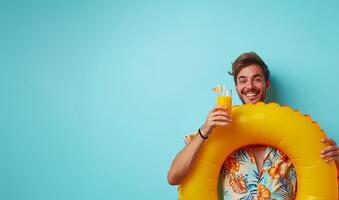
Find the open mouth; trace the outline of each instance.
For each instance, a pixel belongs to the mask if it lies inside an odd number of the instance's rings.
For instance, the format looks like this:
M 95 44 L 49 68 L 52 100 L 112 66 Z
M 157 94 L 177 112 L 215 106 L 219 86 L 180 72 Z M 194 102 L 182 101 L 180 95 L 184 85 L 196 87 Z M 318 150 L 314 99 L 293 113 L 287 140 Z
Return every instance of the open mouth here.
M 258 91 L 252 91 L 248 92 L 245 92 L 243 93 L 244 95 L 247 99 L 252 100 L 257 99 L 258 96 L 260 92 Z

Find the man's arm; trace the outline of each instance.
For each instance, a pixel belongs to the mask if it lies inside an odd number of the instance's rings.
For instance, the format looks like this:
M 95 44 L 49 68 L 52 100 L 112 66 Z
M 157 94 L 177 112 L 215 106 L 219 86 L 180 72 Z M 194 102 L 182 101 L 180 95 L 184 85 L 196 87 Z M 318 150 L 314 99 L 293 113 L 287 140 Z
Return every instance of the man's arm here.
M 183 149 L 183 150 L 178 153 L 172 163 L 167 175 L 168 183 L 172 185 L 177 185 L 181 183 L 192 167 L 195 160 L 204 142 L 204 140 L 200 135 L 196 135 L 191 142 L 188 143 Z M 220 106 L 215 106 L 209 113 L 205 123 L 201 128 L 201 132 L 204 137 L 208 137 L 211 133 L 212 129 L 216 126 L 224 126 L 228 125 L 231 121 L 231 116 L 226 112 L 225 108 Z
M 188 173 L 192 166 L 194 161 L 195 160 L 204 141 L 204 140 L 200 135 L 196 135 L 191 142 L 188 143 L 176 156 L 172 163 L 167 175 L 168 183 L 172 185 L 177 185 L 181 183 L 181 182 Z

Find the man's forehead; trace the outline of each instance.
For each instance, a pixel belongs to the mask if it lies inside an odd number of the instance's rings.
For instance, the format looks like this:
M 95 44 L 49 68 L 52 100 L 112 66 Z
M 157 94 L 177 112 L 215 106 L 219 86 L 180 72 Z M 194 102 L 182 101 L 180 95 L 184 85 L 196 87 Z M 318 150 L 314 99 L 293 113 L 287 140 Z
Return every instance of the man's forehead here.
M 259 76 L 264 77 L 263 71 L 261 67 L 257 65 L 252 65 L 245 67 L 242 69 L 240 71 L 237 77 L 237 79 L 242 78 L 246 78 L 257 77 Z
M 253 74 L 248 74 L 240 75 L 239 73 L 238 78 L 238 79 L 245 78 L 252 78 L 253 77 L 254 78 L 259 77 L 263 77 L 265 76 L 261 73 L 257 73 Z

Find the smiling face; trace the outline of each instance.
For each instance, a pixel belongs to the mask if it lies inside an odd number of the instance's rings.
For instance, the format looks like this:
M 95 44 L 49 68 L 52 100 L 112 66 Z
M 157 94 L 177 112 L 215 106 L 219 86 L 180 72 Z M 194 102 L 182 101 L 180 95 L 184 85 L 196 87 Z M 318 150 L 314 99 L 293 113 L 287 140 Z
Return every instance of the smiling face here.
M 269 80 L 265 81 L 264 73 L 263 72 L 262 68 L 255 64 L 253 64 L 243 68 L 238 74 L 236 80 L 236 89 L 239 96 L 239 97 L 243 103 L 251 103 L 253 104 L 264 100 L 266 96 L 266 91 L 270 86 L 270 82 Z

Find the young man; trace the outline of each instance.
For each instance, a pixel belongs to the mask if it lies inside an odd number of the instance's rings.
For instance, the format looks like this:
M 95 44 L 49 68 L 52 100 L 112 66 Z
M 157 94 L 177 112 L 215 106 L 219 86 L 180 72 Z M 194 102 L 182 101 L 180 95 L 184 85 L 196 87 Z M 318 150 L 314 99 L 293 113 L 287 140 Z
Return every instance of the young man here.
M 274 148 L 262 145 L 251 145 L 241 148 L 228 157 L 227 157 L 222 167 L 221 174 L 224 199 L 294 199 L 296 192 L 296 172 L 291 162 L 287 156 L 280 151 Z M 266 91 L 270 88 L 269 70 L 263 60 L 255 52 L 249 52 L 241 55 L 234 61 L 230 75 L 233 75 L 238 95 L 243 103 L 250 103 L 254 104 L 264 100 L 266 96 Z M 167 175 L 169 184 L 174 185 L 179 185 L 191 168 L 195 160 L 204 141 L 203 137 L 196 133 L 185 137 L 187 145 L 177 155 L 173 161 Z M 200 131 L 205 138 L 211 134 L 211 130 L 217 126 L 226 126 L 230 124 L 232 120 L 231 116 L 221 107 L 216 106 L 209 112 L 205 123 L 201 126 Z M 328 143 L 331 145 L 321 151 L 319 155 L 326 162 L 335 161 L 338 168 L 339 164 L 339 149 L 334 141 L 325 137 L 321 142 Z

